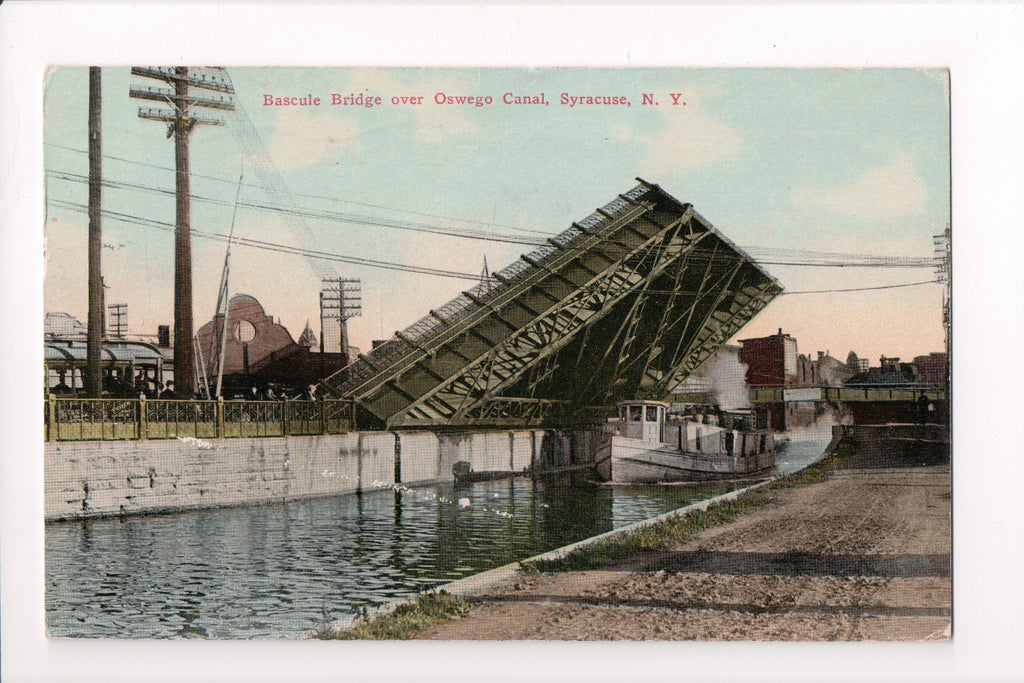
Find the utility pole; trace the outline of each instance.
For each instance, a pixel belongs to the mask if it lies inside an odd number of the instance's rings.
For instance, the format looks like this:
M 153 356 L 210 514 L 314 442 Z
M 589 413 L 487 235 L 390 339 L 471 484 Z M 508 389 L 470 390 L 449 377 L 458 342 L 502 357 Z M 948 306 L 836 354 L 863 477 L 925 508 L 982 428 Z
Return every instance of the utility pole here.
M 946 388 L 950 388 L 951 372 L 951 297 L 952 293 L 951 280 L 951 230 L 948 224 L 943 233 L 933 237 L 936 272 L 939 282 L 944 283 L 943 294 L 943 321 L 947 369 Z
M 217 117 L 197 115 L 196 111 L 216 110 L 234 111 L 233 86 L 222 69 L 179 67 L 131 67 L 131 75 L 158 81 L 174 89 L 131 85 L 129 95 L 133 98 L 160 102 L 172 109 L 139 108 L 138 115 L 142 119 L 159 121 L 168 124 L 167 137 L 175 138 L 176 192 L 174 342 L 174 377 L 176 394 L 190 396 L 195 392 L 195 375 L 192 303 L 192 265 L 190 231 L 190 175 L 189 138 L 196 125 L 224 125 L 224 121 Z
M 89 177 L 88 182 L 88 302 L 87 343 L 87 370 L 85 380 L 86 395 L 91 398 L 100 398 L 102 393 L 101 347 L 103 332 L 103 286 L 101 274 L 102 234 L 101 212 L 102 200 L 101 145 L 101 72 L 99 67 L 89 67 L 88 144 Z
M 346 321 L 353 317 L 361 315 L 361 281 L 356 279 L 339 278 L 323 279 L 324 287 L 320 294 L 321 316 L 321 349 L 324 349 L 323 319 L 335 320 L 339 321 L 339 351 L 349 355 L 349 347 Z
M 111 325 L 110 336 L 121 339 L 125 337 L 128 329 L 127 318 L 127 303 L 115 303 L 109 305 L 110 315 L 112 320 Z

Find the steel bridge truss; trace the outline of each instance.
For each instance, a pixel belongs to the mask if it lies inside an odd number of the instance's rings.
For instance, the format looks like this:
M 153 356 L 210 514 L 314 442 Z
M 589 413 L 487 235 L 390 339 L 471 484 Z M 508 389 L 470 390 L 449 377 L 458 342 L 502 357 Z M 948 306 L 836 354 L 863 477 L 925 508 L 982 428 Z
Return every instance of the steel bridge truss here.
M 602 407 L 626 398 L 664 395 L 700 366 L 779 292 L 782 286 L 686 204 L 682 204 L 656 186 L 641 180 L 639 185 L 494 276 L 499 286 L 475 287 L 419 321 L 323 383 L 331 394 L 356 400 L 363 414 L 385 427 L 527 426 L 561 424 L 600 412 Z

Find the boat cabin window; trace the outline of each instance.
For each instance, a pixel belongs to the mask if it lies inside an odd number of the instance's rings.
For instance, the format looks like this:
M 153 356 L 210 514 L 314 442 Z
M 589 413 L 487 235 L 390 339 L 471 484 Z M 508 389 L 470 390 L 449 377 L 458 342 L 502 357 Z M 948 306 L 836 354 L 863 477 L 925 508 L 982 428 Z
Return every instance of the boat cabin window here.
M 637 422 L 642 421 L 643 417 L 643 406 L 629 406 L 630 414 L 630 421 Z
M 649 422 L 656 422 L 658 418 L 658 410 L 657 406 L 647 406 L 646 411 L 646 420 Z

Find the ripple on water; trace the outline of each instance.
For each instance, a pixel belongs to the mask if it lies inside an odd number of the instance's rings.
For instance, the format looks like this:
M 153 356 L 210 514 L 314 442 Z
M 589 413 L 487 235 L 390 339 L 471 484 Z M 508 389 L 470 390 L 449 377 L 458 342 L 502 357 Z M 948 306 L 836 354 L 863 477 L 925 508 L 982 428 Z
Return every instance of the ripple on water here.
M 47 525 L 45 532 L 47 629 L 53 637 L 291 638 L 364 607 L 372 607 L 651 517 L 723 491 L 689 487 L 636 487 L 627 489 L 595 485 L 579 474 L 532 480 L 525 478 L 484 482 L 456 491 L 449 485 L 424 487 L 396 492 L 391 489 L 287 505 L 197 512 L 187 514 Z M 796 470 L 820 456 L 825 444 L 788 443 L 779 461 Z M 469 507 L 458 507 L 458 498 L 469 498 Z

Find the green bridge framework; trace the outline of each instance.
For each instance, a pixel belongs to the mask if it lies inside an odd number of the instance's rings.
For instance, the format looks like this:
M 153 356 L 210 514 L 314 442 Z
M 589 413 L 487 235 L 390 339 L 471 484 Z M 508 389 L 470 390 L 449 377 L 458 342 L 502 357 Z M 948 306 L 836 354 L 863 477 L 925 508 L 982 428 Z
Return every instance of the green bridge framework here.
M 496 287 L 483 283 L 443 305 L 322 383 L 328 394 L 356 403 L 359 422 L 375 428 L 430 428 L 555 426 L 621 400 L 643 397 L 660 398 L 698 368 L 783 290 L 781 284 L 687 204 L 680 202 L 655 185 L 638 178 L 639 184 L 495 275 Z

